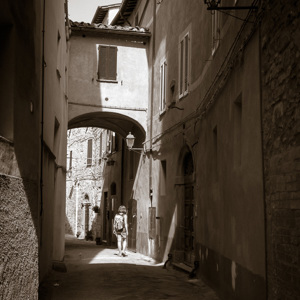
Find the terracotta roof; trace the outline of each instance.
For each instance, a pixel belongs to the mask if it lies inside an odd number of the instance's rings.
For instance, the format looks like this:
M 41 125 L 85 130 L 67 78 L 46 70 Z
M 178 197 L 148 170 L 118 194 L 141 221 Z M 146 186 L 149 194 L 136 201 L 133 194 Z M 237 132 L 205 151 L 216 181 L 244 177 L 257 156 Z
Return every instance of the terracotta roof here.
M 71 31 L 73 29 L 79 28 L 77 29 L 93 29 L 98 30 L 96 29 L 116 31 L 131 32 L 142 33 L 146 33 L 150 34 L 149 29 L 136 26 L 136 27 L 127 26 L 111 25 L 107 25 L 100 23 L 99 24 L 80 22 L 75 22 L 70 20 Z
M 114 18 L 111 23 L 113 25 L 123 25 L 123 24 L 128 22 L 127 19 L 131 15 L 135 8 L 137 3 L 137 0 L 123 0 L 121 5 L 119 11 Z
M 92 23 L 102 23 L 109 9 L 113 8 L 117 8 L 120 7 L 121 4 L 119 3 L 116 4 L 104 6 L 98 6 L 98 7 L 96 11 L 92 20 Z

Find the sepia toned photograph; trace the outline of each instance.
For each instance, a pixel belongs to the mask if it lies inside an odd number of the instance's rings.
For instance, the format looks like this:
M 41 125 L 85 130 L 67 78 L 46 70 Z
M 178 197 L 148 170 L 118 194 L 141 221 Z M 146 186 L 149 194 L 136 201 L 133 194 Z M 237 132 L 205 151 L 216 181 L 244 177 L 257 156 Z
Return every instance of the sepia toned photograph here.
M 0 300 L 300 300 L 300 0 L 0 0 Z

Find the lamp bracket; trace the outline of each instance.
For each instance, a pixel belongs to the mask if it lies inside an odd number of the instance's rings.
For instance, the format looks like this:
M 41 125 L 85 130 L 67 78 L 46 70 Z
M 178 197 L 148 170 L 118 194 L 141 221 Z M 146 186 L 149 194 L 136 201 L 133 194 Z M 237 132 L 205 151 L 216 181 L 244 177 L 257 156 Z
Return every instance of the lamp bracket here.
M 259 8 L 256 6 L 241 6 L 229 7 L 225 7 L 211 6 L 206 9 L 211 11 L 214 10 L 242 10 L 246 9 L 251 10 L 256 10 Z

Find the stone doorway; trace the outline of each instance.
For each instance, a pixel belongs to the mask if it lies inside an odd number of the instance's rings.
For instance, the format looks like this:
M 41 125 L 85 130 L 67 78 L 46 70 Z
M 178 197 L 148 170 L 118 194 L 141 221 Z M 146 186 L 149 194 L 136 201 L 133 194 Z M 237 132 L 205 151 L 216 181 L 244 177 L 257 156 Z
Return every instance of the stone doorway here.
M 194 170 L 192 154 L 189 151 L 185 156 L 183 161 L 184 167 L 184 211 L 183 215 L 184 219 L 184 263 L 192 267 L 195 257 L 194 234 L 194 177 L 193 179 Z

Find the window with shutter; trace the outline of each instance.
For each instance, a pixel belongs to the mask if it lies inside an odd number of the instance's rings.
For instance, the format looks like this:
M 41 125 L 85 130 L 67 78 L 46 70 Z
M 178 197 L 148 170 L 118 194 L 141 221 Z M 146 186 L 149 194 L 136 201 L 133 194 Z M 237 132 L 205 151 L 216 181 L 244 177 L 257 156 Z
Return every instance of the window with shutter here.
M 186 33 L 180 41 L 179 48 L 179 98 L 180 98 L 188 94 L 190 68 L 189 64 L 190 60 L 190 40 L 189 33 Z
M 163 60 L 163 61 L 160 66 L 160 113 L 163 113 L 166 109 L 166 73 L 167 65 L 166 60 Z
M 99 48 L 99 52 L 98 73 L 98 79 L 101 80 L 107 80 L 116 81 L 117 79 L 117 47 L 113 46 L 108 46 L 100 45 Z
M 88 140 L 87 149 L 87 167 L 90 167 L 92 164 L 92 141 L 93 143 L 92 139 L 90 139 Z

